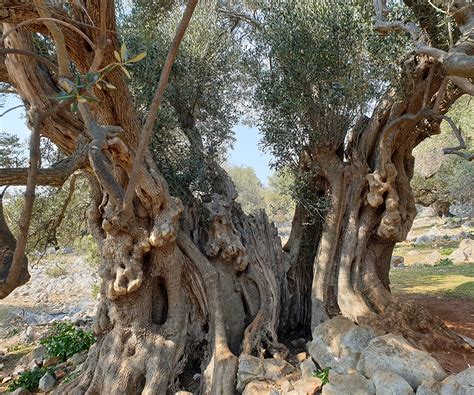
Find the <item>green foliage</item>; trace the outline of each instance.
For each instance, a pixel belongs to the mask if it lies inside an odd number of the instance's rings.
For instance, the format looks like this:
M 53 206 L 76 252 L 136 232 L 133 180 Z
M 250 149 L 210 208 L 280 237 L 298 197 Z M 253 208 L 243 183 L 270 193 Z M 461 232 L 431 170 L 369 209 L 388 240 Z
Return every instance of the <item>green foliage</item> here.
M 445 255 L 446 256 L 452 254 L 455 250 L 455 248 L 453 247 L 445 247 L 440 250 L 441 255 Z
M 92 235 L 89 234 L 77 240 L 76 247 L 81 253 L 86 255 L 86 261 L 93 269 L 97 269 L 100 265 L 101 259 L 100 252 L 97 243 L 94 239 Z
M 0 168 L 14 167 L 18 167 L 24 165 L 25 161 L 25 157 L 24 152 L 25 149 L 24 144 L 21 143 L 18 136 L 9 134 L 4 132 L 0 132 Z
M 52 98 L 60 102 L 67 101 L 72 101 L 71 108 L 72 112 L 76 112 L 78 108 L 78 103 L 90 103 L 97 102 L 96 97 L 91 95 L 92 89 L 95 86 L 100 89 L 117 89 L 114 85 L 105 80 L 105 76 L 116 68 L 120 68 L 127 77 L 131 79 L 131 75 L 128 69 L 131 65 L 140 61 L 145 58 L 146 54 L 145 52 L 140 53 L 130 58 L 128 50 L 125 43 L 123 43 L 120 48 L 120 52 L 114 51 L 114 56 L 117 62 L 112 62 L 96 72 L 89 72 L 82 76 L 78 74 L 76 76 L 75 82 L 70 84 L 65 91 L 60 92 L 58 96 Z
M 255 31 L 254 38 L 255 44 L 249 52 L 249 72 L 254 75 L 256 86 L 255 101 L 261 110 L 260 125 L 263 135 L 263 146 L 276 157 L 274 165 L 278 168 L 287 167 L 291 169 L 297 168 L 303 148 L 321 143 L 341 146 L 347 133 L 357 119 L 369 109 L 369 104 L 382 92 L 387 81 L 386 70 L 388 64 L 393 64 L 393 58 L 387 63 L 379 59 L 388 52 L 384 46 L 372 47 L 374 41 L 372 21 L 367 2 L 353 1 L 342 2 L 316 1 L 302 2 L 295 0 L 261 6 L 262 28 Z M 398 51 L 397 47 L 388 45 L 389 51 Z
M 21 374 L 18 378 L 9 383 L 7 390 L 8 392 L 12 392 L 19 388 L 24 388 L 28 390 L 32 390 L 37 388 L 39 384 L 40 379 L 47 373 L 54 375 L 53 369 L 41 367 L 30 371 L 26 371 Z
M 49 355 L 60 357 L 63 361 L 79 352 L 84 351 L 89 349 L 91 345 L 95 342 L 95 338 L 91 331 L 86 331 L 76 328 L 71 322 L 58 322 L 53 324 L 51 332 L 48 336 L 40 340 L 40 343 L 46 347 Z
M 91 285 L 91 295 L 93 299 L 97 299 L 98 294 L 99 296 L 101 284 L 95 283 Z
M 439 260 L 434 266 L 440 267 L 453 266 L 454 264 L 453 260 L 449 258 L 443 258 Z
M 266 207 L 264 197 L 264 189 L 253 168 L 248 166 L 225 166 L 226 170 L 232 179 L 238 193 L 237 203 L 238 201 L 240 203 L 245 213 L 251 214 Z
M 51 277 L 56 278 L 67 274 L 67 269 L 64 264 L 54 264 L 56 265 L 52 267 L 48 267 L 45 272 L 46 272 L 47 275 Z
M 293 198 L 294 178 L 289 171 L 280 171 L 272 174 L 268 179 L 268 186 L 264 191 L 264 197 L 267 214 L 271 220 L 275 222 L 277 225 L 291 222 L 295 208 L 295 201 Z
M 329 372 L 330 368 L 326 368 L 324 369 L 319 369 L 313 373 L 313 376 L 319 378 L 322 382 L 323 385 L 327 384 L 329 381 Z
M 87 231 L 86 211 L 90 201 L 87 181 L 83 178 L 78 178 L 76 184 L 74 193 L 65 211 L 64 217 L 59 227 L 56 222 L 69 192 L 70 183 L 68 180 L 61 188 L 43 187 L 38 187 L 33 209 L 33 213 L 28 236 L 27 253 L 41 256 L 45 251 L 47 247 L 73 246 L 78 238 Z M 18 235 L 18 225 L 24 202 L 24 196 L 17 190 L 4 196 L 4 209 L 7 222 L 14 235 Z
M 241 101 L 244 77 L 239 71 L 240 54 L 241 48 L 235 32 L 231 30 L 222 16 L 217 10 L 217 2 L 198 4 L 176 58 L 160 111 L 155 134 L 150 148 L 160 169 L 167 179 L 172 194 L 181 197 L 186 203 L 192 195 L 198 197 L 212 190 L 213 175 L 208 165 L 208 159 L 223 163 L 226 150 L 233 142 L 232 128 L 242 112 L 238 105 Z M 177 25 L 182 15 L 182 6 L 178 3 L 163 8 L 154 2 L 135 2 L 131 12 L 125 13 L 120 28 L 128 47 L 135 52 L 147 51 L 147 57 L 135 66 L 136 73 L 130 85 L 138 113 L 144 118 L 153 94 L 170 45 L 174 37 Z

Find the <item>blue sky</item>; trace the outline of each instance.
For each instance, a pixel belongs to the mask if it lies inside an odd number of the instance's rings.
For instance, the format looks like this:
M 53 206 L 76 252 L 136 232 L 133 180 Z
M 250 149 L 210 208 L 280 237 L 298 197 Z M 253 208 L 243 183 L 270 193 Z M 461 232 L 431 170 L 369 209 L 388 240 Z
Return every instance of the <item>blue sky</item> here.
M 236 140 L 231 151 L 229 153 L 228 161 L 230 165 L 249 166 L 253 167 L 257 175 L 263 184 L 267 185 L 267 178 L 272 172 L 269 166 L 271 156 L 263 152 L 259 149 L 260 134 L 257 128 L 247 126 L 239 124 L 234 129 Z M 0 117 L 0 131 L 19 135 L 22 140 L 30 135 L 25 123 L 24 112 L 24 108 L 18 108 Z M 22 103 L 12 95 L 6 95 L 6 101 L 2 109 L 0 107 L 0 114 L 9 109 Z

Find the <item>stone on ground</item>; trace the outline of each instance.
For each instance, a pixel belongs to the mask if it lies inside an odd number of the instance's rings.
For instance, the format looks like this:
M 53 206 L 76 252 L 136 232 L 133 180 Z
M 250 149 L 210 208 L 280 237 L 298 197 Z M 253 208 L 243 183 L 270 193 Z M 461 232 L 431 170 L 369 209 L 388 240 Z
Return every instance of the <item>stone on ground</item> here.
M 433 379 L 437 381 L 443 380 L 447 375 L 437 361 L 428 353 L 414 348 L 402 337 L 391 334 L 388 334 L 383 336 L 372 339 L 369 344 L 361 354 L 360 358 L 357 364 L 357 370 L 367 377 L 372 378 L 377 371 L 390 371 L 404 378 L 414 390 L 425 380 Z
M 40 380 L 39 383 L 38 388 L 43 391 L 50 391 L 54 386 L 56 382 L 56 380 L 50 373 L 46 373 Z
M 277 359 L 263 359 L 244 354 L 240 356 L 237 377 L 237 388 L 239 391 L 243 391 L 247 384 L 253 381 L 264 380 L 277 381 L 282 379 L 287 375 L 294 372 L 294 368 L 290 364 L 283 360 Z
M 246 385 L 246 386 L 243 392 L 243 395 L 278 395 L 281 393 L 269 383 L 268 382 L 259 380 L 255 380 Z
M 360 354 L 374 336 L 373 328 L 365 326 L 360 326 L 355 324 L 347 318 L 341 316 L 337 316 L 327 321 L 314 328 L 313 339 L 308 345 L 308 349 L 311 356 L 321 368 L 329 368 L 338 373 L 345 373 L 350 369 L 355 368 Z
M 329 373 L 329 382 L 322 387 L 322 395 L 375 395 L 375 388 L 373 382 L 365 377 L 356 370 L 351 369 L 347 374 L 340 374 L 331 370 Z
M 455 375 L 447 377 L 442 383 L 441 391 L 441 395 L 449 395 L 453 394 L 460 395 L 474 395 L 474 367 L 471 367 Z
M 415 393 L 409 383 L 402 377 L 392 372 L 388 371 L 377 371 L 373 374 L 372 380 L 375 386 L 376 395 L 411 395 Z

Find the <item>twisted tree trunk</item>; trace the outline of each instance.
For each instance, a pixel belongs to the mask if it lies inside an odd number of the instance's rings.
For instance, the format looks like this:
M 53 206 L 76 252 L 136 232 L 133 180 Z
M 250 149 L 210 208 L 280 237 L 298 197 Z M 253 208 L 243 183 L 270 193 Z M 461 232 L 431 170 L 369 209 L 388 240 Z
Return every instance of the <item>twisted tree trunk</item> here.
M 47 116 L 40 125 L 41 133 L 77 162 L 90 179 L 93 201 L 89 214 L 89 223 L 101 253 L 101 297 L 93 326 L 98 339 L 84 364 L 84 373 L 76 380 L 59 389 L 59 393 L 161 394 L 180 388 L 199 390 L 203 394 L 233 394 L 238 358 L 241 353 L 285 358 L 288 350 L 278 341 L 277 330 L 284 334 L 301 327 L 306 332 L 311 318 L 312 327 L 339 312 L 356 321 L 398 331 L 428 347 L 445 336 L 445 345 L 459 345 L 460 340 L 440 323 L 410 306 L 406 308 L 395 302 L 388 290 L 390 258 L 395 243 L 405 238 L 415 215 L 413 196 L 409 184 L 413 169 L 412 148 L 430 133 L 438 132 L 439 117 L 428 123 L 423 111 L 426 96 L 433 102 L 442 82 L 440 66 L 415 56 L 406 65 L 410 83 L 401 98 L 390 92 L 360 134 L 354 135 L 345 159 L 335 147 L 314 147 L 309 151 L 315 171 L 328 185 L 331 204 L 324 226 L 306 224 L 306 214 L 300 207 L 296 213 L 290 240 L 283 252 L 276 230 L 263 213 L 249 217 L 242 213 L 224 173 L 210 164 L 217 177 L 214 192 L 205 204 L 184 208 L 180 200 L 169 195 L 167 184 L 148 151 L 139 157 L 142 128 L 124 78 L 118 69 L 106 77 L 118 89 L 95 91 L 99 105 L 79 104 L 80 118 L 64 108 Z M 12 52 L 5 57 L 6 74 L 0 69 L 0 76 L 13 85 L 31 112 L 48 112 L 62 78 L 34 58 Z M 107 43 L 117 49 L 113 3 L 86 1 L 81 8 L 75 2 L 71 9 L 74 21 L 63 11 L 57 9 L 53 15 L 85 33 L 93 43 Z M 94 49 L 73 29 L 65 29 L 63 33 L 68 54 L 81 73 L 85 74 L 101 49 Z M 33 4 L 8 0 L 2 2 L 11 12 L 3 16 L 3 32 L 13 28 L 11 24 L 39 17 Z M 30 32 L 21 28 L 5 37 L 5 47 L 35 52 Z M 128 185 L 134 185 L 132 204 L 124 211 Z M 28 28 L 48 35 L 44 25 L 32 23 Z M 446 111 L 455 94 L 446 97 L 441 111 Z M 202 376 L 197 388 L 190 378 L 195 372 Z M 110 49 L 104 56 L 103 63 L 114 62 Z M 429 325 L 435 335 L 425 335 Z M 433 78 L 428 78 L 430 68 L 434 68 Z M 102 35 L 106 31 L 110 44 Z M 13 242 L 7 236 L 10 250 Z

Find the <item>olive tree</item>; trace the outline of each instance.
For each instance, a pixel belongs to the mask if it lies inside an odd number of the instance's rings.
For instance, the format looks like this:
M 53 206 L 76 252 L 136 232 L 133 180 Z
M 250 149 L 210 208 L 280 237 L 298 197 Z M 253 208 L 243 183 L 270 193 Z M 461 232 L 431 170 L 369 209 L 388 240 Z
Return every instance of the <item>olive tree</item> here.
M 472 24 L 472 3 L 460 1 L 453 10 L 459 41 L 451 46 L 439 45 L 438 36 L 417 23 L 427 15 L 409 7 L 409 12 L 391 17 L 384 3 L 376 3 L 377 31 L 408 30 L 414 40 L 416 50 L 405 58 L 400 71 L 400 84 L 391 86 L 383 79 L 372 85 L 365 57 L 365 24 L 358 24 L 358 3 L 313 1 L 304 10 L 275 8 L 276 19 L 265 5 L 253 17 L 226 9 L 218 11 L 227 18 L 230 31 L 244 21 L 261 33 L 264 54 L 270 48 L 268 68 L 281 70 L 272 81 L 282 94 L 270 96 L 278 116 L 267 119 L 271 127 L 288 126 L 287 132 L 277 134 L 291 149 L 287 152 L 280 147 L 282 165 L 297 167 L 309 183 L 307 201 L 318 198 L 317 211 L 325 212 L 324 221 L 302 221 L 307 209 L 296 211 L 289 243 L 282 249 L 276 229 L 262 213 L 246 217 L 238 203 L 234 185 L 216 161 L 216 155 L 198 141 L 208 129 L 199 127 L 209 109 L 197 112 L 186 98 L 173 99 L 186 86 L 177 84 L 173 93 L 173 74 L 179 71 L 178 50 L 188 27 L 193 30 L 193 12 L 206 18 L 201 7 L 221 7 L 191 0 L 175 9 L 167 2 L 156 2 L 142 24 L 153 23 L 152 13 L 180 11 L 172 41 L 165 33 L 152 27 L 149 31 L 170 45 L 156 62 L 161 77 L 143 81 L 143 85 L 157 87 L 148 98 L 130 87 L 128 75 L 143 68 L 156 49 L 145 56 L 141 44 L 119 37 L 114 3 L 108 0 L 72 2 L 67 4 L 0 0 L 2 31 L 0 81 L 9 84 L 24 101 L 31 132 L 29 168 L 0 169 L 0 185 L 26 184 L 25 203 L 16 241 L 0 215 L 1 276 L 0 293 L 3 298 L 28 279 L 27 260 L 24 254 L 36 185 L 60 185 L 79 168 L 89 179 L 92 199 L 88 217 L 90 229 L 100 247 L 102 284 L 94 328 L 98 341 L 90 350 L 81 376 L 59 390 L 63 393 L 126 393 L 161 394 L 182 387 L 214 394 L 233 393 L 239 355 L 286 357 L 289 351 L 279 340 L 278 334 L 311 327 L 339 312 L 357 322 L 368 322 L 388 330 L 395 328 L 423 346 L 442 335 L 445 346 L 458 346 L 463 341 L 429 316 L 394 301 L 388 290 L 388 270 L 394 243 L 404 238 L 414 217 L 414 202 L 409 183 L 413 170 L 412 149 L 429 134 L 437 133 L 445 112 L 464 91 L 472 93 L 472 40 L 467 40 Z M 203 194 L 188 192 L 185 200 L 172 195 L 160 162 L 160 147 L 153 146 L 160 103 L 176 128 L 177 143 L 182 143 L 207 166 L 212 182 Z M 63 152 L 64 159 L 46 168 L 38 166 L 40 135 L 50 140 Z M 319 57 L 309 50 L 313 44 L 315 49 L 332 48 L 333 84 L 328 79 L 329 71 L 311 67 Z M 312 15 L 318 37 L 306 41 L 313 26 L 302 18 L 297 24 L 283 18 L 287 10 L 291 16 Z M 290 52 L 278 47 L 275 33 L 281 22 L 292 44 Z M 137 1 L 120 19 L 133 18 L 135 5 L 147 7 L 147 2 Z M 445 151 L 467 156 L 463 144 Z M 382 90 L 386 91 L 377 102 L 370 118 L 372 100 Z M 189 379 L 195 373 L 201 374 L 197 389 Z M 191 123 L 182 123 L 179 117 L 191 114 Z M 38 37 L 48 41 L 46 49 L 38 46 Z M 292 79 L 288 70 L 290 64 L 299 75 Z M 201 110 L 210 102 L 197 97 Z M 430 338 L 423 330 L 429 325 L 434 330 Z M 180 70 L 192 80 L 193 69 Z M 262 92 L 269 91 L 267 74 Z M 189 45 L 191 54 L 200 41 Z M 344 53 L 353 54 L 355 66 Z M 333 37 L 333 46 L 327 46 L 328 37 Z M 305 74 L 304 65 L 312 72 Z

